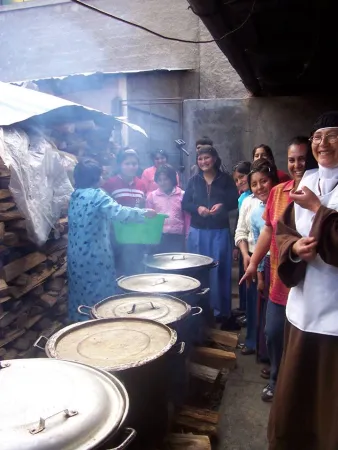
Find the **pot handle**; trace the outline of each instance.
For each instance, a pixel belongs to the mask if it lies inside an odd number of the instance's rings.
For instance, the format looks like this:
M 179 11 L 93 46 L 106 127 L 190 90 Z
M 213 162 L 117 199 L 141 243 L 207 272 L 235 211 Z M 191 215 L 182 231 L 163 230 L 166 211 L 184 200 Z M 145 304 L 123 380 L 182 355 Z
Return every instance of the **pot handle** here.
M 213 261 L 213 263 L 208 267 L 211 269 L 213 269 L 219 266 L 219 261 Z
M 181 261 L 186 259 L 184 255 L 173 255 L 171 259 L 174 261 Z
M 126 448 L 135 438 L 137 434 L 137 432 L 132 428 L 126 428 L 124 431 L 128 433 L 127 437 L 126 438 L 118 447 L 115 447 L 112 449 L 109 450 L 122 450 Z
M 199 292 L 196 293 L 196 295 L 201 296 L 203 296 L 207 294 L 210 290 L 210 288 L 205 288 L 203 289 Z
M 92 309 L 91 307 L 84 305 L 80 305 L 77 310 L 80 314 L 87 316 L 89 316 L 90 318 L 91 314 L 90 313 Z M 88 312 L 84 311 L 83 309 L 87 309 L 90 311 Z
M 182 342 L 175 344 L 172 348 L 173 350 L 177 350 L 175 349 L 178 348 L 177 353 L 179 355 L 183 354 L 185 349 L 185 342 L 182 341 Z
M 61 413 L 63 413 L 66 419 L 67 419 L 74 416 L 78 414 L 78 412 L 74 410 L 65 409 L 63 410 L 58 412 L 48 417 L 44 418 L 40 417 L 38 424 L 32 428 L 29 429 L 29 432 L 34 435 L 39 433 L 45 430 L 46 426 L 46 420 L 55 416 Z
M 137 304 L 133 304 L 133 305 L 131 310 L 127 312 L 127 314 L 131 314 L 135 313 L 136 309 L 138 305 Z M 149 303 L 151 305 L 151 309 L 156 310 L 154 309 L 159 309 L 159 307 L 154 305 L 153 302 L 149 301 L 150 302 L 145 302 L 141 304 Z
M 39 345 L 41 340 L 44 339 L 45 341 L 45 346 L 48 341 L 48 338 L 45 336 L 41 335 L 35 342 L 33 345 L 33 347 L 37 348 L 43 351 L 45 351 L 45 347 L 43 347 Z
M 193 306 L 192 308 L 191 306 L 191 311 L 196 310 L 198 311 L 194 313 L 192 314 L 191 315 L 191 316 L 195 316 L 200 315 L 203 311 L 203 309 L 201 307 L 197 306 Z

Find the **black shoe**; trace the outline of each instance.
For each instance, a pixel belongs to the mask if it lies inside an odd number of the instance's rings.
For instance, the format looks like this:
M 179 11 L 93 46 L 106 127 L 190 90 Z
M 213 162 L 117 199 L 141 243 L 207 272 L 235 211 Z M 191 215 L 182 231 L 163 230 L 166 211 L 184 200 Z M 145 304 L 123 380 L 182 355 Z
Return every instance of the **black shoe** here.
M 270 402 L 273 400 L 274 396 L 274 392 L 271 386 L 268 384 L 263 390 L 261 396 L 262 401 L 266 402 Z
M 226 331 L 239 331 L 241 328 L 238 324 L 233 316 L 232 317 L 224 319 L 223 320 L 221 327 L 221 330 Z

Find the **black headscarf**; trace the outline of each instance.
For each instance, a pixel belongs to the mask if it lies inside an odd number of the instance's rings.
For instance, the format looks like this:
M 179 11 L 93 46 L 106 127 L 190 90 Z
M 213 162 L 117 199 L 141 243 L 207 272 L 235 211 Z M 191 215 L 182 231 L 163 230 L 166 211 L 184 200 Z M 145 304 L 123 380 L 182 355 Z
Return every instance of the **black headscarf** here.
M 311 134 L 312 134 L 319 129 L 323 128 L 334 127 L 338 127 L 338 111 L 330 111 L 324 113 L 318 118 L 314 124 L 313 129 Z

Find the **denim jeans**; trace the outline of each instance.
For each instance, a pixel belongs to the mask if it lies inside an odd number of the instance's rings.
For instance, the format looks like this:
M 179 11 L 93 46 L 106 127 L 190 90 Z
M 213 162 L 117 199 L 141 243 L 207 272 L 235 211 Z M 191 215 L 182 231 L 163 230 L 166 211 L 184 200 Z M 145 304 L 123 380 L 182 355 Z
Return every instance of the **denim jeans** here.
M 285 311 L 286 307 L 275 303 L 269 300 L 267 305 L 265 331 L 268 353 L 271 365 L 270 370 L 270 379 L 269 383 L 272 389 L 274 389 L 276 385 L 280 365 L 283 352 L 285 319 L 286 321 Z
M 247 289 L 246 294 L 246 301 L 247 299 L 246 308 L 246 312 L 247 326 L 245 344 L 246 347 L 252 349 L 256 349 L 257 335 L 257 286 L 257 282 L 252 282 Z

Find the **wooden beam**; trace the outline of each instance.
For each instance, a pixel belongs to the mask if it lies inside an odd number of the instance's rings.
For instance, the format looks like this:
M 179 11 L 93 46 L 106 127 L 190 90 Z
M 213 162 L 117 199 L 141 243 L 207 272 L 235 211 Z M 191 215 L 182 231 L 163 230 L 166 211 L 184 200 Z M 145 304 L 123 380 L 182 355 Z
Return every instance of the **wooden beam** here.
M 7 282 L 12 280 L 17 277 L 21 274 L 33 268 L 42 262 L 46 260 L 46 256 L 42 253 L 38 252 L 34 252 L 10 263 L 3 267 L 3 270 L 5 275 L 4 277 Z
M 207 332 L 209 339 L 218 344 L 220 344 L 231 347 L 236 348 L 238 344 L 238 335 L 235 333 L 228 332 L 215 329 L 208 329 Z
M 213 436 L 217 436 L 217 428 L 215 425 L 197 420 L 187 417 L 178 415 L 174 419 L 174 423 L 176 427 L 180 427 L 187 431 L 191 431 L 200 434 Z
M 0 200 L 8 199 L 8 198 L 12 197 L 12 194 L 10 190 L 6 189 L 0 189 Z
M 191 375 L 193 377 L 212 384 L 215 383 L 220 374 L 220 370 L 199 364 L 190 362 L 189 367 L 189 371 Z
M 184 417 L 189 417 L 189 418 L 208 423 L 215 425 L 217 425 L 217 424 L 219 420 L 219 413 L 211 410 L 205 409 L 196 408 L 188 406 L 183 406 L 181 410 L 179 411 L 178 415 Z
M 192 355 L 192 360 L 197 363 L 215 368 L 220 370 L 224 368 L 234 368 L 236 364 L 236 356 L 234 352 L 230 352 L 218 349 L 211 348 L 207 347 L 196 347 Z
M 168 448 L 171 450 L 211 450 L 211 445 L 210 440 L 208 436 L 202 435 L 185 434 L 171 433 L 165 441 L 166 445 L 164 448 Z

